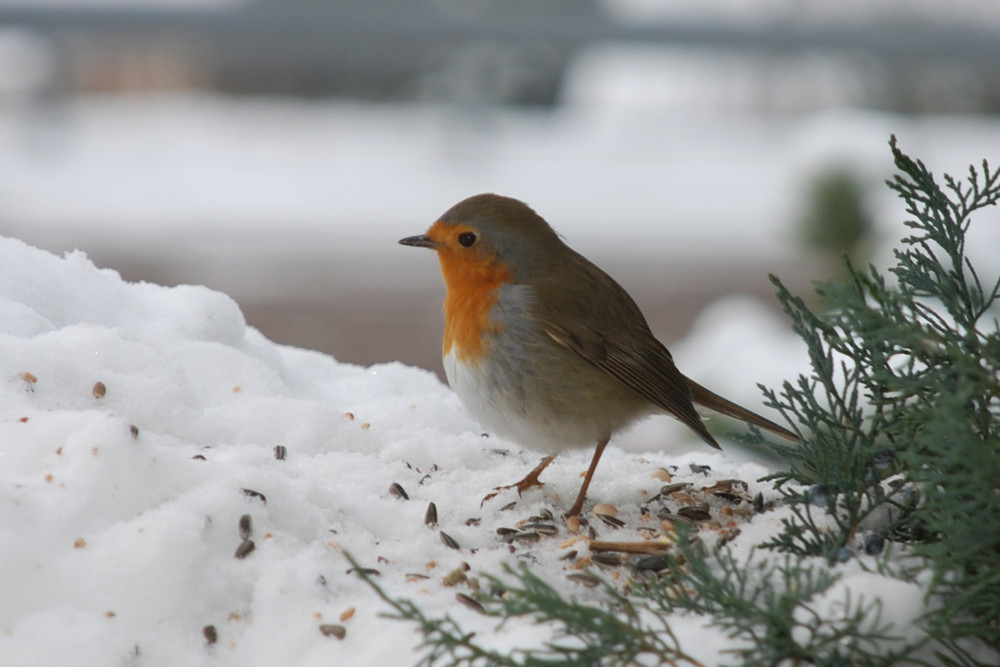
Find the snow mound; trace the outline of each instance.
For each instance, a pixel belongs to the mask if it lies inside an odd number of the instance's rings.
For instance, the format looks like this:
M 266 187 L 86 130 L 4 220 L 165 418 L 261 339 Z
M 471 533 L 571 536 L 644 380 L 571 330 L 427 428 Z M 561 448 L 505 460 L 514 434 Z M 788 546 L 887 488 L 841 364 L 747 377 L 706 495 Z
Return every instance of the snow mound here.
M 431 372 L 391 363 L 363 369 L 318 353 L 276 345 L 248 326 L 233 299 L 203 287 L 130 284 L 76 252 L 60 258 L 13 239 L 0 239 L 0 582 L 0 665 L 411 664 L 420 639 L 413 626 L 383 617 L 388 607 L 351 569 L 344 552 L 377 571 L 376 580 L 390 595 L 416 600 L 430 615 L 448 614 L 491 646 L 510 647 L 543 642 L 549 629 L 514 620 L 501 626 L 455 599 L 510 563 L 525 561 L 560 589 L 585 599 L 600 593 L 567 576 L 592 564 L 588 544 L 559 518 L 574 497 L 591 452 L 564 453 L 545 473 L 546 486 L 519 499 L 508 491 L 481 506 L 485 493 L 522 477 L 538 458 L 480 433 L 454 396 Z M 629 453 L 610 447 L 591 487 L 590 500 L 619 507 L 618 521 L 589 518 L 596 539 L 653 543 L 665 539 L 655 512 L 642 511 L 666 481 L 691 483 L 684 493 L 696 494 L 731 477 L 749 481 L 724 493 L 747 500 L 732 507 L 705 491 L 722 535 L 747 514 L 751 496 L 772 491 L 753 482 L 767 471 L 757 463 L 736 464 L 694 443 L 691 454 Z M 673 626 L 695 656 L 712 665 L 731 642 L 693 617 Z M 555 529 L 522 539 L 510 539 L 531 516 L 550 517 Z M 780 522 L 772 512 L 753 519 L 757 533 Z M 437 521 L 426 518 L 433 501 Z

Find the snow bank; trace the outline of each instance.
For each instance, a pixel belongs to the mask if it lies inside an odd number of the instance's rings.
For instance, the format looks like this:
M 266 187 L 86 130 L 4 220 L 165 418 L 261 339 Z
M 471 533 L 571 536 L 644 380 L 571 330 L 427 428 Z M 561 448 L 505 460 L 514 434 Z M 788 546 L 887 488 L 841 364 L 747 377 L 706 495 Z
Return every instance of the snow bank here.
M 481 434 L 452 393 L 429 372 L 396 364 L 359 368 L 313 352 L 274 345 L 246 324 L 236 302 L 203 287 L 124 283 L 116 273 L 96 268 L 81 252 L 59 258 L 13 239 L 0 239 L 0 575 L 0 665 L 59 664 L 134 665 L 412 664 L 419 638 L 412 626 L 382 617 L 389 607 L 350 570 L 345 551 L 376 571 L 375 580 L 393 596 L 414 599 L 431 615 L 449 614 L 484 643 L 501 649 L 541 643 L 551 629 L 514 621 L 502 627 L 456 600 L 508 563 L 525 562 L 559 589 L 585 599 L 599 594 L 566 577 L 591 563 L 586 539 L 570 534 L 559 516 L 574 498 L 591 452 L 564 453 L 545 474 L 546 486 L 519 499 L 507 492 L 481 506 L 486 491 L 522 477 L 539 457 Z M 689 453 L 630 453 L 610 446 L 591 488 L 590 500 L 619 507 L 620 530 L 591 519 L 600 539 L 656 541 L 659 523 L 640 516 L 640 505 L 658 492 L 666 476 L 698 489 L 731 477 L 748 481 L 747 495 L 772 491 L 754 481 L 767 471 L 759 463 L 737 463 L 683 435 Z M 674 627 L 686 651 L 713 665 L 733 642 L 697 618 L 678 618 Z M 524 543 L 504 541 L 495 529 L 515 526 L 546 509 L 555 514 L 559 534 Z M 778 528 L 780 511 L 754 516 L 743 533 L 761 539 Z M 730 513 L 732 525 L 749 519 L 745 502 Z M 750 338 L 766 336 L 774 324 L 760 320 Z M 737 537 L 733 547 L 745 554 L 753 542 Z M 437 524 L 425 520 L 430 502 L 437 507 Z M 601 573 L 614 582 L 626 576 L 613 568 Z M 872 589 L 871 581 L 857 580 L 849 586 Z

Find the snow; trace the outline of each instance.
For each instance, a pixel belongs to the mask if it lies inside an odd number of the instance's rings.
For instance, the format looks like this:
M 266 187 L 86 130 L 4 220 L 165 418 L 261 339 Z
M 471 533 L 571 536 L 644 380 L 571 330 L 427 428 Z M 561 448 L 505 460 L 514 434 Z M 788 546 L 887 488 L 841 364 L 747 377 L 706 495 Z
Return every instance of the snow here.
M 408 664 L 419 639 L 412 626 L 381 616 L 389 609 L 350 569 L 345 552 L 378 571 L 377 582 L 393 596 L 417 600 L 432 616 L 446 612 L 489 644 L 503 649 L 545 641 L 549 629 L 518 620 L 501 627 L 455 601 L 467 586 L 445 587 L 443 577 L 466 562 L 469 578 L 501 573 L 503 563 L 526 561 L 555 586 L 584 599 L 597 594 L 565 578 L 573 563 L 559 560 L 570 548 L 588 551 L 563 525 L 560 535 L 512 548 L 494 532 L 548 508 L 558 515 L 574 497 L 590 452 L 565 453 L 545 474 L 546 486 L 517 500 L 510 492 L 479 506 L 486 491 L 522 477 L 538 456 L 481 434 L 452 393 L 430 372 L 393 363 L 366 368 L 344 364 L 319 353 L 272 344 L 247 325 L 233 299 L 203 287 L 128 283 L 74 251 L 61 258 L 8 237 L 0 240 L 0 374 L 0 494 L 0 589 L 6 591 L 0 613 L 0 661 L 4 664 L 323 664 L 350 659 L 353 664 Z M 628 526 L 602 539 L 638 539 L 638 505 L 660 488 L 659 467 L 700 488 L 734 476 L 749 481 L 748 493 L 774 493 L 753 481 L 767 472 L 758 462 L 736 462 L 681 433 L 669 440 L 670 449 L 635 454 L 610 446 L 592 486 L 590 501 L 615 504 Z M 728 644 L 698 618 L 676 620 L 685 649 L 712 665 Z M 237 559 L 242 515 L 251 516 L 253 551 Z M 748 331 L 762 339 L 773 333 L 773 322 L 749 316 Z M 342 640 L 320 633 L 320 624 L 343 624 L 347 634 Z M 779 525 L 774 513 L 753 519 L 760 530 Z M 423 522 L 429 501 L 437 504 L 438 526 Z M 214 625 L 218 642 L 208 645 L 202 631 Z M 395 482 L 410 496 L 406 501 L 388 491 Z M 459 551 L 444 545 L 441 530 L 459 543 Z M 711 466 L 707 474 L 691 470 L 690 463 Z M 276 459 L 277 446 L 285 447 L 286 459 Z

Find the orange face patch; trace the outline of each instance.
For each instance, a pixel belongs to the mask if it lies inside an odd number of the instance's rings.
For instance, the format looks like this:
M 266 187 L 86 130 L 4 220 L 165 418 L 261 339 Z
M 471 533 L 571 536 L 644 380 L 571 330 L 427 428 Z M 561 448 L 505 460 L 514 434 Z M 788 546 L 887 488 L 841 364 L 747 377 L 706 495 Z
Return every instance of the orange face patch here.
M 453 348 L 458 359 L 464 362 L 476 363 L 488 349 L 488 336 L 499 332 L 502 326 L 490 321 L 489 312 L 499 297 L 499 289 L 503 283 L 510 282 L 510 270 L 479 244 L 469 248 L 463 247 L 458 241 L 458 236 L 465 232 L 477 232 L 473 227 L 465 225 L 446 225 L 438 220 L 428 231 L 428 236 L 440 244 L 437 250 L 447 291 L 444 305 L 445 325 L 443 352 L 447 355 Z

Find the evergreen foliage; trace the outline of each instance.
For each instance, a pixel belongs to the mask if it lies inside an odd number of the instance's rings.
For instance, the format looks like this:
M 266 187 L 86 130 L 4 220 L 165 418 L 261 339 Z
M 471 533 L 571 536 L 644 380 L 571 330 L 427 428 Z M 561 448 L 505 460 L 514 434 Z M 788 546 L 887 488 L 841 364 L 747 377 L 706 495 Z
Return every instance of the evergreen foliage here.
M 731 655 L 735 664 L 893 665 L 898 663 L 980 665 L 1000 657 L 1000 327 L 1000 277 L 986 284 L 965 253 L 971 214 L 1000 200 L 1000 175 L 985 163 L 961 181 L 946 175 L 940 184 L 922 163 L 903 154 L 892 137 L 890 145 L 898 174 L 887 184 L 905 203 L 911 235 L 902 240 L 888 278 L 872 266 L 862 271 L 847 263 L 846 279 L 818 284 L 819 307 L 814 311 L 773 277 L 781 304 L 808 348 L 812 371 L 777 390 L 762 388 L 770 405 L 782 413 L 802 437 L 802 444 L 768 443 L 757 430 L 750 439 L 770 446 L 788 461 L 788 468 L 770 477 L 790 512 L 778 537 L 756 547 L 749 560 L 737 559 L 723 547 L 710 554 L 692 530 L 679 530 L 677 547 L 656 577 L 634 580 L 626 593 L 607 585 L 602 605 L 586 605 L 566 598 L 525 567 L 492 582 L 502 594 L 480 596 L 484 611 L 502 618 L 525 617 L 554 626 L 554 641 L 539 649 L 523 649 L 504 655 L 486 651 L 450 619 L 429 619 L 413 603 L 386 598 L 400 616 L 420 624 L 427 650 L 423 665 L 581 665 L 698 664 L 682 652 L 669 622 L 679 614 L 696 615 L 735 640 Z M 880 600 L 844 598 L 835 620 L 817 611 L 816 598 L 830 594 L 841 575 L 841 563 L 862 556 L 870 569 L 906 581 L 930 581 L 925 610 L 916 636 L 882 619 Z

